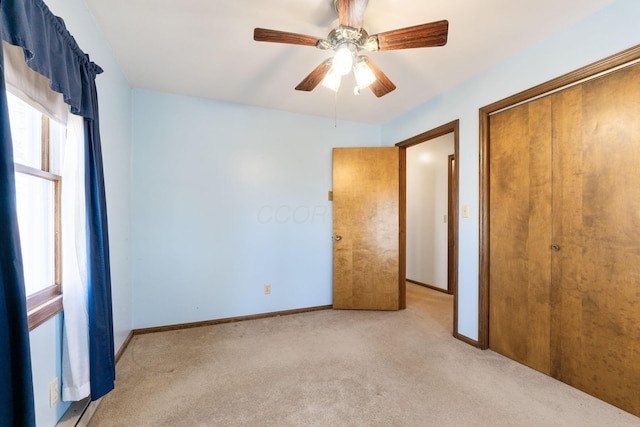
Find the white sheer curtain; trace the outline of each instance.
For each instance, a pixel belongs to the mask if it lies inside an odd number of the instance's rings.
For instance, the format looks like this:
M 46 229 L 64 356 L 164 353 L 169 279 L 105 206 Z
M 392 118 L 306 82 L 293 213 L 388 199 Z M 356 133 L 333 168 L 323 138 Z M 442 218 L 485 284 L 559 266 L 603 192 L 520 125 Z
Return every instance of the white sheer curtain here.
M 88 396 L 90 392 L 87 295 L 86 226 L 86 214 L 84 194 L 84 141 L 83 118 L 69 113 L 67 124 L 67 136 L 62 171 L 62 221 L 63 239 L 62 243 L 63 261 L 63 295 L 64 319 L 62 381 L 62 400 L 67 401 L 76 401 Z
M 78 401 L 90 395 L 89 348 L 87 299 L 88 291 L 86 249 L 86 218 L 84 178 L 84 122 L 82 117 L 69 113 L 69 107 L 63 100 L 62 95 L 51 90 L 48 79 L 30 69 L 25 63 L 22 48 L 10 45 L 3 41 L 5 64 L 5 76 L 8 89 L 15 95 L 50 117 L 66 126 L 66 135 L 61 171 L 62 186 L 61 205 L 62 239 L 62 285 L 64 316 L 62 374 L 62 400 L 67 401 Z

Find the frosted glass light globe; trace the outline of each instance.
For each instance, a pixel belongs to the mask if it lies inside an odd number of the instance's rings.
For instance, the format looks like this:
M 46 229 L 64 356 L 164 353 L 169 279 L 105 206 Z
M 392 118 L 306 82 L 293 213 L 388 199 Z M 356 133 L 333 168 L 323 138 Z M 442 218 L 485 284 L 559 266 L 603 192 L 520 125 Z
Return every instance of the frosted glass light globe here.
M 349 46 L 345 44 L 338 48 L 334 57 L 333 62 L 333 68 L 335 72 L 342 76 L 348 74 L 351 70 L 353 66 L 353 54 Z

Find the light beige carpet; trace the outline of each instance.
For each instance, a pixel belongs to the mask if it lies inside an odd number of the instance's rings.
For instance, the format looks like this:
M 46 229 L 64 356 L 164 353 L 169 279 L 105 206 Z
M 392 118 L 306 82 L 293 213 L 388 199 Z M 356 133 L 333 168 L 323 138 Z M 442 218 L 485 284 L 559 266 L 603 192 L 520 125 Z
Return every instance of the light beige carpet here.
M 103 399 L 89 426 L 504 426 L 640 426 L 640 419 L 493 352 L 478 350 L 452 337 L 452 297 L 408 283 L 408 309 L 400 312 L 340 311 L 329 310 L 192 329 L 135 336 L 118 364 L 116 389 Z

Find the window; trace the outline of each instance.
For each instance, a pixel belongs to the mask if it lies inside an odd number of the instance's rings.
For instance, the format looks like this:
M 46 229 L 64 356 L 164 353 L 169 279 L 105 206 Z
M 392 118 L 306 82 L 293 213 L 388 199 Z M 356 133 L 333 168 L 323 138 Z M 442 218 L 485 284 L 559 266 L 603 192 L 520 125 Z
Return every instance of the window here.
M 32 329 L 62 310 L 61 209 L 61 160 L 65 135 L 65 127 L 7 91 L 14 155 L 17 198 L 17 206 L 29 319 L 29 327 Z

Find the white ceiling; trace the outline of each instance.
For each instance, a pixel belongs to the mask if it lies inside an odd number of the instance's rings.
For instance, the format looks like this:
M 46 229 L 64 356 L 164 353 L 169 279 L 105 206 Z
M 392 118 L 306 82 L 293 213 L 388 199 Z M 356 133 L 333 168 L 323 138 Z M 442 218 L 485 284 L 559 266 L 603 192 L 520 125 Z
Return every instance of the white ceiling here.
M 329 24 L 338 17 L 327 0 L 85 0 L 103 32 L 129 82 L 133 87 L 308 114 L 369 123 L 384 124 L 532 44 L 602 8 L 614 0 L 369 0 L 365 15 L 365 25 L 371 34 L 444 19 L 449 20 L 449 36 L 447 46 L 441 47 L 370 53 L 369 55 L 398 88 L 384 97 L 378 99 L 368 90 L 357 96 L 353 96 L 352 83 L 344 81 L 338 96 L 320 85 L 312 93 L 295 91 L 294 87 L 331 53 L 311 47 L 253 41 L 253 28 L 259 27 L 299 33 L 323 38 L 327 36 Z

